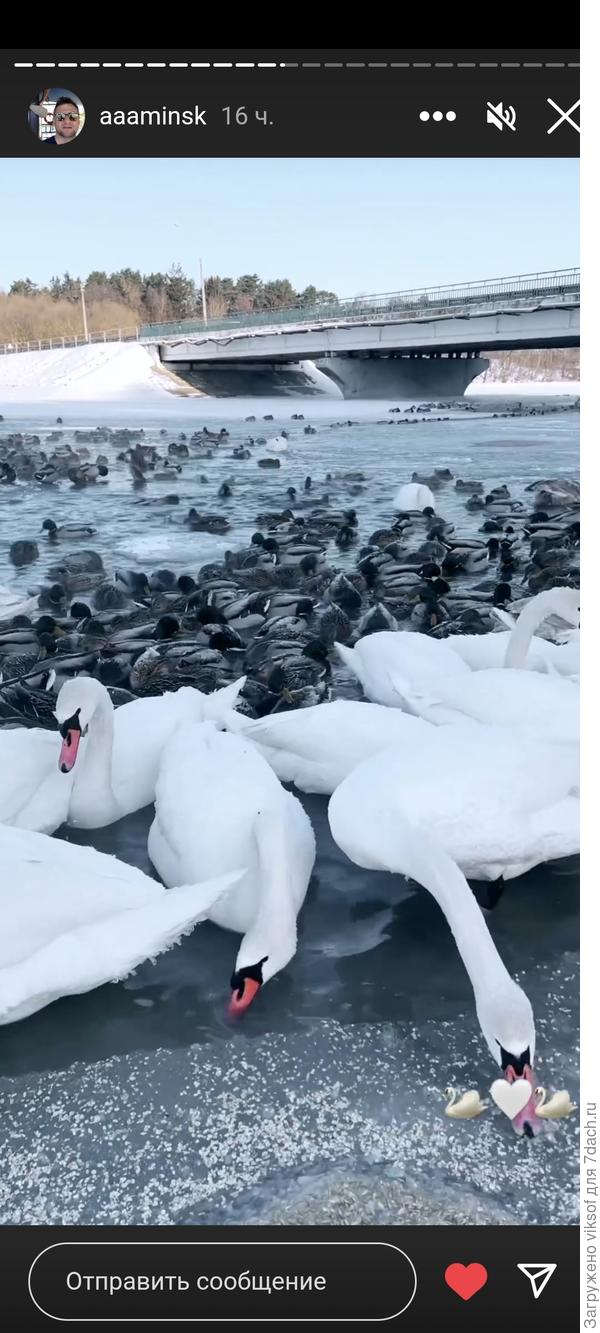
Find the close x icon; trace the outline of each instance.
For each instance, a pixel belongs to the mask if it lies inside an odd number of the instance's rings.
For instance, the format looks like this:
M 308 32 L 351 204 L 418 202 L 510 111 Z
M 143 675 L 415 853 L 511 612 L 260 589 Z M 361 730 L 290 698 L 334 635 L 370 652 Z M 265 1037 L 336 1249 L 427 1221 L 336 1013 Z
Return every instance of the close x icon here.
M 580 106 L 580 98 L 575 102 L 566 110 L 561 107 L 551 98 L 547 98 L 548 105 L 556 112 L 558 113 L 558 117 L 547 131 L 548 135 L 552 134 L 560 125 L 570 125 L 579 135 L 580 131 L 580 127 L 579 122 L 572 119 L 573 113 L 579 110 Z

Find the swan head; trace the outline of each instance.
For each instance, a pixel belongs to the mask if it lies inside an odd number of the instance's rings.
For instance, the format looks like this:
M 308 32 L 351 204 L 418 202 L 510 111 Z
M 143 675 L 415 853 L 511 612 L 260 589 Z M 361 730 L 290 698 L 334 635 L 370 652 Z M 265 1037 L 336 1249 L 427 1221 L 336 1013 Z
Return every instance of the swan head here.
M 294 919 L 285 925 L 280 921 L 276 928 L 267 932 L 264 927 L 251 929 L 241 943 L 231 981 L 231 994 L 228 1007 L 229 1016 L 235 1018 L 242 1016 L 265 984 L 288 964 L 296 952 L 297 939 Z
M 245 1012 L 267 978 L 263 975 L 263 969 L 269 960 L 267 955 L 257 963 L 239 967 L 239 954 L 236 969 L 232 975 L 230 983 L 231 987 L 231 995 L 228 1008 L 229 1017 L 239 1017 Z
M 533 1069 L 535 1054 L 535 1025 L 531 1004 L 525 992 L 513 981 L 508 985 L 499 990 L 476 997 L 477 1014 L 482 1031 L 493 1058 L 510 1084 L 519 1078 L 525 1078 L 530 1085 L 531 1094 L 528 1102 L 512 1121 L 515 1131 L 530 1138 L 540 1131 L 540 1125 L 535 1113 L 537 1104 Z
M 75 764 L 81 739 L 86 733 L 96 710 L 110 699 L 104 686 L 98 681 L 90 677 L 78 677 L 64 683 L 58 695 L 55 712 L 62 740 L 59 761 L 59 770 L 64 773 L 70 772 Z

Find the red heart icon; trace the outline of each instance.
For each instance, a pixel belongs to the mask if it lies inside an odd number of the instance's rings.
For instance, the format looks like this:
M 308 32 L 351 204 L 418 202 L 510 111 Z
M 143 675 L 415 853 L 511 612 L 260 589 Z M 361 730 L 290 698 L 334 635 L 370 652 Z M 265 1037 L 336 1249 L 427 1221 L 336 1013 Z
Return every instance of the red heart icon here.
M 445 1270 L 445 1280 L 448 1286 L 464 1300 L 468 1301 L 485 1285 L 488 1279 L 487 1269 L 481 1263 L 473 1263 L 466 1265 L 459 1263 L 453 1263 Z

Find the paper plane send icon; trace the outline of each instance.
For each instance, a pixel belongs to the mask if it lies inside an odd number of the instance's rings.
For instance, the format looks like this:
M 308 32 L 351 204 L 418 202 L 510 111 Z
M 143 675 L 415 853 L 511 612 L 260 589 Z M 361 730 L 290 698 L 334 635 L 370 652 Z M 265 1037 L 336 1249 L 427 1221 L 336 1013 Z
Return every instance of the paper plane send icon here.
M 534 1299 L 538 1299 L 558 1266 L 554 1263 L 542 1264 L 524 1264 L 520 1263 L 516 1266 L 530 1281 L 532 1288 Z

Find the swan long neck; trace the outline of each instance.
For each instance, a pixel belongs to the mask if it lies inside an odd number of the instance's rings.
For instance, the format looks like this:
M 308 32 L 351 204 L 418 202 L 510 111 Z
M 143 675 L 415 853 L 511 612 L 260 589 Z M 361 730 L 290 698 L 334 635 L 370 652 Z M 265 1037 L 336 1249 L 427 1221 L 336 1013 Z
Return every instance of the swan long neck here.
M 511 633 L 506 652 L 504 663 L 505 668 L 521 668 L 525 666 L 531 641 L 536 630 L 545 620 L 551 612 L 544 599 L 539 597 L 533 599 L 522 611 Z
M 476 998 L 491 989 L 514 985 L 493 941 L 480 908 L 460 868 L 435 841 L 421 830 L 404 823 L 399 830 L 399 818 L 395 815 L 389 831 L 392 838 L 400 832 L 401 840 L 401 856 L 394 855 L 386 868 L 396 870 L 401 866 L 402 872 L 426 888 L 437 901 L 448 922 L 473 988 Z M 380 846 L 391 843 L 384 830 Z
M 296 913 L 291 907 L 293 898 L 292 883 L 293 860 L 290 856 L 285 830 L 281 816 L 266 813 L 258 817 L 261 825 L 258 835 L 262 873 L 260 898 L 256 920 L 259 928 L 272 929 L 273 922 L 278 920 L 280 927 L 293 932 L 295 945 L 296 931 Z
M 114 711 L 110 697 L 107 693 L 99 696 L 89 723 L 85 747 L 85 752 L 77 762 L 74 785 L 72 804 L 76 809 L 80 800 L 93 801 L 99 816 L 107 806 L 113 811 L 117 804 L 112 785 L 113 742 L 114 738 Z
M 296 951 L 297 937 L 294 865 L 294 849 L 289 847 L 286 832 L 280 812 L 264 811 L 257 816 L 255 831 L 259 857 L 259 896 L 255 918 L 244 939 L 238 957 L 238 967 L 242 958 L 244 963 L 256 963 L 261 953 L 268 956 L 266 970 L 268 977 L 288 963 Z

